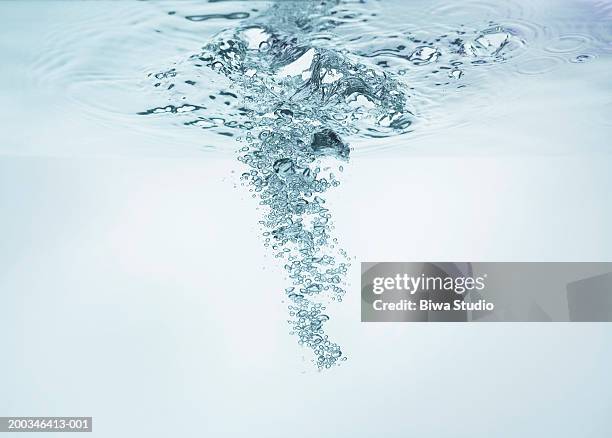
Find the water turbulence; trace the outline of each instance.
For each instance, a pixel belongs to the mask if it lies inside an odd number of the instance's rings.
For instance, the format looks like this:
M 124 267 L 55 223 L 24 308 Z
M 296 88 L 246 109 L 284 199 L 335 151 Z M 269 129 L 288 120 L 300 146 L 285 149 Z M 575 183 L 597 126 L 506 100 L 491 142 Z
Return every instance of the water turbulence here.
M 183 118 L 185 125 L 200 127 L 239 140 L 239 159 L 245 167 L 240 178 L 266 212 L 260 221 L 265 243 L 284 264 L 289 283 L 285 291 L 289 304 L 291 332 L 314 353 L 314 361 L 319 368 L 328 368 L 347 358 L 341 348 L 326 335 L 327 303 L 343 301 L 350 259 L 333 235 L 332 216 L 326 202 L 326 191 L 340 184 L 339 176 L 351 156 L 350 138 L 380 138 L 410 132 L 423 109 L 442 88 L 462 89 L 464 78 L 476 69 L 511 60 L 526 44 L 526 36 L 518 29 L 487 20 L 479 29 L 461 25 L 426 39 L 407 30 L 383 36 L 367 35 L 335 38 L 335 31 L 365 21 L 373 15 L 366 8 L 339 1 L 278 1 L 258 16 L 241 13 L 231 13 L 232 27 L 221 32 L 200 51 L 165 71 L 150 74 L 155 86 L 171 91 L 178 102 L 144 111 L 140 114 L 169 113 Z M 219 16 L 185 16 L 190 21 L 214 20 Z M 473 79 L 476 83 L 482 77 L 474 73 Z
M 316 17 L 321 17 L 330 6 L 301 3 L 300 8 L 284 2 L 274 6 L 260 24 L 249 25 L 219 36 L 218 40 L 209 44 L 197 58 L 208 67 L 229 78 L 240 94 L 244 110 L 252 124 L 246 134 L 239 158 L 250 169 L 241 176 L 268 211 L 262 221 L 266 245 L 271 247 L 277 257 L 285 261 L 284 267 L 292 284 L 285 291 L 288 297 L 291 329 L 301 344 L 313 350 L 317 366 L 327 368 L 346 358 L 339 345 L 329 339 L 323 327 L 329 318 L 325 311 L 328 300 L 341 301 L 345 291 L 345 277 L 350 264 L 346 253 L 331 235 L 331 216 L 323 194 L 340 183 L 334 170 L 342 171 L 342 163 L 349 159 L 350 149 L 343 137 L 363 129 L 404 130 L 410 125 L 410 115 L 406 107 L 407 97 L 396 82 L 380 71 L 369 68 L 333 50 L 319 48 L 309 44 L 308 34 L 312 32 Z
M 324 327 L 327 321 L 326 306 L 330 301 L 340 302 L 345 294 L 346 274 L 350 264 L 347 254 L 332 236 L 331 215 L 325 200 L 326 191 L 339 185 L 338 173 L 349 159 L 350 148 L 344 137 L 364 131 L 381 134 L 406 131 L 412 122 L 405 91 L 386 73 L 357 62 L 352 56 L 311 44 L 312 37 L 331 25 L 325 19 L 335 2 L 278 2 L 256 20 L 222 32 L 199 53 L 192 56 L 181 67 L 197 80 L 183 81 L 187 86 L 205 82 L 208 90 L 218 83 L 220 92 L 209 96 L 207 105 L 185 103 L 150 109 L 140 114 L 199 112 L 205 113 L 184 123 L 207 128 L 221 127 L 221 134 L 233 136 L 232 127 L 245 133 L 236 139 L 244 144 L 239 148 L 239 160 L 248 167 L 240 178 L 267 211 L 261 221 L 265 243 L 283 263 L 290 283 L 285 290 L 289 305 L 291 332 L 299 338 L 299 343 L 312 349 L 318 368 L 328 368 L 346 358 L 339 345 L 329 339 Z M 176 84 L 177 68 L 153 75 L 157 85 L 171 90 Z

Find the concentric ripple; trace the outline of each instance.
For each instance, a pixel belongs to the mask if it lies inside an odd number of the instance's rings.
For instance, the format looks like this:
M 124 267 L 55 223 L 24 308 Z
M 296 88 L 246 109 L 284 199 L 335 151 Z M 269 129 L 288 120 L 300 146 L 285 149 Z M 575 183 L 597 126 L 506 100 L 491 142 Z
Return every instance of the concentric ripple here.
M 519 95 L 507 84 L 520 82 L 531 76 L 547 74 L 575 65 L 589 65 L 612 53 L 611 1 L 607 0 L 590 1 L 570 0 L 562 5 L 553 0 L 538 1 L 512 0 L 502 4 L 488 0 L 470 0 L 462 2 L 443 0 L 405 2 L 398 0 L 334 1 L 323 4 L 315 0 L 307 0 L 300 3 L 280 1 L 271 10 L 269 1 L 203 2 L 116 2 L 111 9 L 100 3 L 92 3 L 86 10 L 73 2 L 54 9 L 62 18 L 46 38 L 28 72 L 32 85 L 57 91 L 77 112 L 107 127 L 123 127 L 176 150 L 194 145 L 216 153 L 226 153 L 234 148 L 234 139 L 252 124 L 243 108 L 240 94 L 232 91 L 233 79 L 207 68 L 198 68 L 184 54 L 195 53 L 216 34 L 250 26 L 258 33 L 257 26 L 280 34 L 299 38 L 298 51 L 308 47 L 339 54 L 355 63 L 390 77 L 410 96 L 400 132 L 381 123 L 366 129 L 356 128 L 344 134 L 355 147 L 353 154 L 374 153 L 385 147 L 398 147 L 406 143 L 387 140 L 399 134 L 414 138 L 480 120 L 484 111 L 493 117 Z M 461 113 L 447 111 L 448 103 L 458 99 L 470 102 Z M 333 117 L 352 123 L 340 110 Z M 182 124 L 192 128 L 179 135 L 177 130 Z M 504 46 L 496 55 L 494 45 L 504 41 Z M 504 101 L 505 105 L 489 105 L 492 100 Z M 181 80 L 170 82 L 172 73 Z

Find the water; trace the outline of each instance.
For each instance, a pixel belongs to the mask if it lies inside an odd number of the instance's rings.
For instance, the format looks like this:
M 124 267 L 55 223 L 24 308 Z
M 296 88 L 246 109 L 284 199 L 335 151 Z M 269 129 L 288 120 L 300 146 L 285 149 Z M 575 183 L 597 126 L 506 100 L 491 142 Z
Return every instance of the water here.
M 612 5 L 602 2 L 504 2 L 502 6 L 488 2 L 384 2 L 375 0 L 364 2 L 195 2 L 115 4 L 89 20 L 75 20 L 67 29 L 63 22 L 50 37 L 31 70 L 32 80 L 42 87 L 62 88 L 77 110 L 108 126 L 122 125 L 151 137 L 162 137 L 176 146 L 178 138 L 192 138 L 211 154 L 238 153 L 236 168 L 242 184 L 261 205 L 260 224 L 263 243 L 285 269 L 290 330 L 313 354 L 315 366 L 328 369 L 348 356 L 324 327 L 347 290 L 346 274 L 353 260 L 338 241 L 343 231 L 333 229 L 333 209 L 326 194 L 341 183 L 343 170 L 356 154 L 372 154 L 404 144 L 399 138 L 411 141 L 482 121 L 483 117 L 493 117 L 517 100 L 517 89 L 506 84 L 526 83 L 532 76 L 575 74 L 575 67 L 609 60 L 612 50 L 610 17 Z M 597 124 L 610 124 L 603 116 Z
M 221 34 L 232 35 L 236 30 L 269 20 L 284 32 L 296 32 L 302 40 L 298 44 L 336 52 L 376 71 L 383 72 L 409 96 L 404 138 L 416 139 L 480 120 L 485 110 L 488 116 L 502 113 L 537 76 L 563 77 L 577 72 L 571 66 L 599 63 L 598 75 L 603 76 L 610 53 L 610 3 L 576 0 L 541 2 L 513 1 L 500 4 L 485 1 L 451 2 L 386 2 L 373 1 L 331 3 L 308 18 L 311 28 L 290 29 L 289 19 L 281 23 L 273 23 L 284 11 L 269 12 L 270 2 L 153 2 L 110 4 L 99 2 L 86 11 L 78 4 L 66 4 L 48 11 L 51 28 L 38 43 L 34 59 L 28 59 L 27 81 L 40 89 L 60 91 L 76 111 L 108 127 L 126 127 L 151 139 L 163 138 L 170 149 L 180 143 L 218 154 L 234 153 L 236 146 L 231 137 L 241 136 L 239 106 L 232 96 L 216 96 L 222 91 L 231 91 L 232 81 L 225 76 L 194 67 L 188 59 Z M 361 129 L 350 139 L 358 155 L 404 144 L 394 135 L 386 137 L 384 124 L 377 124 L 374 130 Z M 161 81 L 148 75 L 165 74 L 179 76 L 171 93 L 165 93 Z M 157 112 L 146 121 L 137 114 L 157 108 Z M 183 108 L 181 117 L 167 117 L 172 108 Z M 458 102 L 464 104 L 459 111 L 447 111 Z M 304 16 L 308 13 L 301 2 L 298 11 Z M 185 122 L 194 129 L 178 130 Z M 496 47 L 504 43 L 504 48 L 496 54 Z M 425 56 L 433 49 L 430 62 Z M 461 39 L 465 47 L 453 43 Z

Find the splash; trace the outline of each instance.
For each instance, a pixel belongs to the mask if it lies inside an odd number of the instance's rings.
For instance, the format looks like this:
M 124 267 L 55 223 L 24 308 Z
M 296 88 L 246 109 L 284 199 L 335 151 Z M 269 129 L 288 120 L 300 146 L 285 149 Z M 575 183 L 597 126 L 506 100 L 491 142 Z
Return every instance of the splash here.
M 209 68 L 229 78 L 240 91 L 243 106 L 254 127 L 247 132 L 239 159 L 251 169 L 241 177 L 268 210 L 261 223 L 266 246 L 270 246 L 278 258 L 285 260 L 284 267 L 291 285 L 285 291 L 289 300 L 290 325 L 299 342 L 312 350 L 318 367 L 327 368 L 346 358 L 339 345 L 329 339 L 324 327 L 329 318 L 324 312 L 328 301 L 341 301 L 345 293 L 346 275 L 351 261 L 332 235 L 332 218 L 324 197 L 325 192 L 339 184 L 334 168 L 341 172 L 343 167 L 332 164 L 349 161 L 350 149 L 343 137 L 363 130 L 402 130 L 410 126 L 410 113 L 407 108 L 407 96 L 389 76 L 379 70 L 369 68 L 345 55 L 310 44 L 308 39 L 315 17 L 324 17 L 331 7 L 313 4 L 305 12 L 284 2 L 274 6 L 263 24 L 248 25 L 221 35 L 218 40 L 208 45 L 197 58 Z
M 462 79 L 467 66 L 504 61 L 508 53 L 524 43 L 512 30 L 493 24 L 470 35 L 463 29 L 428 41 L 407 35 L 403 44 L 390 47 L 363 46 L 359 41 L 340 49 L 333 45 L 333 30 L 347 22 L 361 19 L 360 13 L 350 13 L 342 2 L 319 1 L 305 2 L 282 1 L 274 4 L 263 14 L 222 32 L 199 52 L 164 72 L 152 74 L 155 84 L 182 96 L 183 103 L 149 109 L 140 114 L 189 114 L 191 118 L 183 123 L 231 136 L 238 130 L 240 143 L 238 160 L 246 167 L 240 178 L 266 212 L 260 220 L 265 245 L 283 262 L 289 284 L 286 289 L 291 331 L 314 355 L 314 361 L 319 368 L 329 368 L 347 358 L 339 345 L 330 339 L 325 329 L 328 303 L 341 302 L 346 292 L 346 277 L 351 260 L 334 236 L 332 216 L 326 202 L 326 193 L 340 184 L 339 176 L 352 153 L 347 137 L 384 137 L 408 133 L 417 119 L 411 100 L 413 89 L 406 80 L 406 67 L 416 83 L 424 68 L 432 67 L 425 76 L 442 72 L 448 86 Z M 402 63 L 402 68 L 390 68 L 393 59 Z M 446 58 L 449 64 L 440 66 L 440 60 Z M 188 97 L 198 103 L 185 102 Z

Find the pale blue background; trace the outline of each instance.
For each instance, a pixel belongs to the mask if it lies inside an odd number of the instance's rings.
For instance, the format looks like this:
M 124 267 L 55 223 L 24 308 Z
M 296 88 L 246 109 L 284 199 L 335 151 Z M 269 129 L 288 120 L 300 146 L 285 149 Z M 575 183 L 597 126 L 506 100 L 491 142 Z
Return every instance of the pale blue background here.
M 314 372 L 308 356 L 287 333 L 282 270 L 260 243 L 256 203 L 238 183 L 239 167 L 230 152 L 200 152 L 201 135 L 175 126 L 152 131 L 124 112 L 102 119 L 79 100 L 86 91 L 98 90 L 101 102 L 137 110 L 147 98 L 128 85 L 119 91 L 102 83 L 62 80 L 62 70 L 52 70 L 47 82 L 33 74 L 49 33 L 112 12 L 105 2 L 0 2 L 0 97 L 0 347 L 0 415 L 94 416 L 94 437 L 302 437 L 323 436 L 346 437 L 608 437 L 612 428 L 611 407 L 612 325 L 603 324 L 360 324 L 358 261 L 438 260 L 471 261 L 612 261 L 610 127 L 601 115 L 611 100 L 606 58 L 557 74 L 505 85 L 530 97 L 509 104 L 494 118 L 414 140 L 404 137 L 405 147 L 354 156 L 343 177 L 343 184 L 329 196 L 339 237 L 356 262 L 349 273 L 352 284 L 344 304 L 331 306 L 329 331 L 344 346 L 350 361 L 325 373 Z M 134 78 L 146 71 L 137 55 L 124 57 L 123 74 Z M 160 58 L 171 53 L 162 42 L 159 47 L 144 46 L 134 52 L 157 50 Z M 142 7 L 142 15 L 155 17 L 156 11 Z M 87 53 L 87 39 L 78 48 Z

